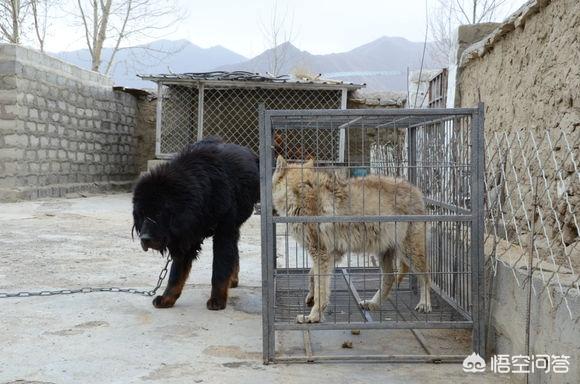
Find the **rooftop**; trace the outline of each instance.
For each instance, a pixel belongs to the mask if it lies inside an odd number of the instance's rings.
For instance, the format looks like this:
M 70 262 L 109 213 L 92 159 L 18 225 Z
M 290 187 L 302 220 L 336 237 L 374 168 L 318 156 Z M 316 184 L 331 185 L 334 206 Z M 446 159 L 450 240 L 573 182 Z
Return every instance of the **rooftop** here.
M 224 71 L 215 71 L 211 72 L 188 73 L 174 74 L 161 74 L 137 75 L 143 79 L 165 84 L 181 84 L 185 83 L 197 85 L 203 84 L 216 87 L 239 87 L 244 88 L 248 87 L 265 88 L 300 88 L 323 89 L 342 89 L 355 90 L 365 87 L 365 84 L 358 84 L 329 79 L 324 79 L 319 75 L 315 77 L 302 78 L 298 78 L 287 75 L 278 76 L 241 71 L 226 72 Z

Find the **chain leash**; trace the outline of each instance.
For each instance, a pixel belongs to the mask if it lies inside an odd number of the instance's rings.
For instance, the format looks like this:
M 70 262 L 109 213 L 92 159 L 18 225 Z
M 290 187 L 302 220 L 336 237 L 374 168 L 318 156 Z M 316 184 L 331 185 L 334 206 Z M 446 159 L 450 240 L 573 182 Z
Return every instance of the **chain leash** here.
M 159 274 L 156 286 L 151 290 L 141 290 L 133 288 L 103 287 L 86 287 L 75 289 L 48 290 L 36 291 L 32 292 L 26 291 L 12 293 L 0 292 L 0 299 L 7 298 L 16 298 L 29 297 L 44 296 L 67 295 L 81 293 L 106 292 L 117 292 L 141 295 L 149 297 L 155 295 L 157 291 L 161 286 L 167 274 L 169 264 L 171 261 L 171 257 L 168 253 L 165 265 Z

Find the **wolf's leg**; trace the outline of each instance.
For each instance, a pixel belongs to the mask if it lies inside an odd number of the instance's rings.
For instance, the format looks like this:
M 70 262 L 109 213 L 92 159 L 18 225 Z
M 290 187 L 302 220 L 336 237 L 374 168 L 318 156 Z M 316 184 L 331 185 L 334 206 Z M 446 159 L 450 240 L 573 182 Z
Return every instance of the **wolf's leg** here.
M 420 300 L 415 309 L 416 311 L 421 312 L 427 313 L 431 312 L 432 308 L 430 296 L 430 279 L 427 273 L 423 273 L 419 278 L 420 292 Z
M 231 281 L 234 276 L 236 267 L 239 263 L 238 241 L 239 237 L 239 228 L 229 228 L 217 230 L 213 238 L 213 260 L 212 283 L 211 297 L 207 302 L 207 308 L 211 310 L 220 310 L 226 307 L 228 293 L 228 289 L 231 285 Z
M 431 312 L 430 288 L 431 284 L 426 253 L 426 232 L 425 223 L 411 223 L 409 227 L 409 232 L 406 244 L 406 252 L 410 258 L 412 269 L 420 275 L 418 276 L 420 291 L 420 298 L 419 302 L 415 308 L 416 311 L 426 313 Z
M 305 304 L 309 307 L 312 307 L 314 304 L 314 279 L 313 272 L 312 268 L 311 268 L 308 275 L 308 288 L 309 290 L 307 296 L 305 300 Z
M 406 277 L 409 271 L 409 268 L 407 264 L 403 262 L 401 262 L 400 265 L 400 269 L 397 273 L 397 278 L 396 280 L 397 284 L 400 284 L 402 280 Z
M 297 315 L 297 323 L 319 323 L 322 319 L 322 313 L 328 304 L 330 295 L 330 286 L 331 274 L 333 266 L 333 258 L 326 252 L 318 250 L 310 250 L 309 252 L 313 259 L 313 265 L 311 270 L 314 281 L 314 290 L 313 305 L 310 314 L 306 316 L 302 315 Z
M 363 300 L 359 303 L 362 308 L 372 311 L 378 310 L 383 302 L 388 296 L 392 287 L 395 278 L 393 268 L 393 264 L 395 256 L 395 250 L 388 250 L 379 257 L 379 263 L 381 270 L 381 285 L 371 300 Z

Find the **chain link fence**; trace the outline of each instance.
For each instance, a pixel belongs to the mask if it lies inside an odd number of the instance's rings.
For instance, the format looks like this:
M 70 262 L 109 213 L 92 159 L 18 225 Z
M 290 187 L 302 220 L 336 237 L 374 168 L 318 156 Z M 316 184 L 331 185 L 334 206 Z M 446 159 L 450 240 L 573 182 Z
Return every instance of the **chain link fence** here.
M 178 152 L 186 145 L 196 141 L 198 128 L 198 122 L 197 118 L 198 112 L 198 90 L 194 88 L 185 86 L 171 85 L 171 86 L 160 86 L 161 95 L 158 101 L 161 100 L 162 105 L 161 114 L 161 126 L 160 137 L 157 138 L 160 150 L 160 154 L 169 154 Z
M 485 252 L 494 274 L 499 262 L 511 269 L 519 287 L 528 287 L 527 282 L 529 269 L 542 281 L 542 290 L 533 285 L 529 286 L 536 295 L 546 294 L 553 306 L 564 305 L 572 319 L 580 314 L 574 312 L 572 301 L 577 301 L 580 296 L 580 218 L 577 211 L 580 206 L 580 173 L 578 165 L 580 150 L 580 130 L 566 131 L 559 129 L 540 131 L 524 129 L 510 132 L 491 132 L 486 134 L 486 217 Z M 461 133 L 461 121 L 446 121 L 446 130 L 424 130 L 417 136 L 417 154 L 419 163 L 444 164 L 451 157 L 465 157 L 470 149 L 469 145 L 462 145 L 466 139 Z M 370 173 L 408 177 L 404 169 L 408 137 L 403 133 L 392 130 L 391 137 L 370 138 L 368 151 L 370 158 Z M 461 181 L 470 179 L 468 167 L 457 166 L 452 172 L 441 172 L 438 167 L 426 168 L 417 181 L 425 191 L 439 190 L 438 185 L 445 185 L 449 194 L 458 198 L 454 205 L 468 208 L 471 193 L 469 185 Z M 460 155 L 457 151 L 467 152 Z
M 342 89 L 303 89 L 281 88 L 217 87 L 204 86 L 201 103 L 199 89 L 193 85 L 161 84 L 161 126 L 158 155 L 165 156 L 178 152 L 186 145 L 197 141 L 198 137 L 218 136 L 226 141 L 246 146 L 258 153 L 259 147 L 258 116 L 258 107 L 262 102 L 267 109 L 340 109 L 342 105 Z M 319 145 L 327 145 L 327 152 L 337 152 L 338 139 L 334 137 L 326 137 L 319 143 L 314 142 L 316 135 L 312 134 L 303 137 L 305 149 Z M 282 140 L 294 141 L 292 137 L 279 137 L 277 142 L 280 146 Z
M 526 286 L 527 276 L 517 271 L 532 271 L 544 284 L 540 291 L 531 283 L 531 288 L 536 295 L 547 294 L 552 306 L 565 305 L 571 317 L 580 315 L 571 310 L 570 300 L 577 299 L 580 294 L 580 236 L 578 209 L 580 205 L 580 174 L 578 166 L 578 158 L 580 143 L 580 130 L 568 131 L 553 129 L 540 132 L 528 129 L 506 132 L 491 132 L 486 134 L 486 179 L 487 205 L 485 250 L 490 259 L 494 273 L 499 262 L 512 269 L 519 286 Z

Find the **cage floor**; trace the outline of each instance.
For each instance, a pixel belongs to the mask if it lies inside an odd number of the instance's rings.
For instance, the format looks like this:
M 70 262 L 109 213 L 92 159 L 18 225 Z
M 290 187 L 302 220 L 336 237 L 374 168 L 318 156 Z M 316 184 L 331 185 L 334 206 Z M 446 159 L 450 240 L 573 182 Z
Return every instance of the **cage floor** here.
M 451 305 L 433 290 L 431 291 L 432 313 L 420 313 L 414 310 L 419 300 L 419 296 L 415 290 L 411 288 L 409 278 L 405 278 L 398 287 L 394 285 L 388 297 L 382 304 L 380 310 L 374 311 L 363 310 L 358 303 L 359 299 L 371 299 L 379 287 L 380 274 L 378 269 L 364 269 L 366 270 L 336 268 L 331 280 L 331 293 L 330 302 L 324 313 L 324 322 L 340 324 L 351 323 L 364 323 L 377 322 L 382 323 L 405 322 L 410 321 L 431 323 L 471 321 L 465 315 Z M 300 314 L 308 314 L 311 310 L 305 303 L 305 299 L 308 292 L 308 269 L 282 269 L 278 268 L 276 273 L 275 282 L 275 323 L 296 323 L 296 316 Z

